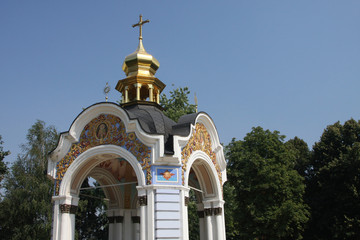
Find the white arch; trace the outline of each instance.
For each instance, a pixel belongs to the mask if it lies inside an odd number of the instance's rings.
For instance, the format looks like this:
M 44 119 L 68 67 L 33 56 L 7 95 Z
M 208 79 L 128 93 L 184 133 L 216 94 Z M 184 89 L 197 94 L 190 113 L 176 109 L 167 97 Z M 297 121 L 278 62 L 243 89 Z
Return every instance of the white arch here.
M 193 164 L 196 160 L 201 160 L 206 163 L 205 165 L 208 170 L 211 170 L 207 173 L 209 173 L 210 180 L 212 181 L 212 186 L 214 186 L 214 192 L 215 196 L 218 200 L 222 200 L 222 187 L 215 167 L 212 161 L 208 155 L 204 152 L 199 150 L 194 152 L 190 155 L 190 156 L 188 160 L 185 175 L 185 187 L 188 187 L 189 181 L 189 175 L 191 168 Z
M 119 117 L 124 124 L 126 132 L 134 132 L 141 142 L 152 149 L 151 154 L 151 160 L 158 159 L 159 157 L 164 155 L 164 135 L 157 135 L 149 134 L 142 130 L 140 123 L 136 120 L 131 120 L 124 109 L 122 109 L 119 105 L 112 103 L 98 103 L 100 104 L 95 104 L 89 107 L 80 113 L 71 125 L 68 132 L 61 133 L 57 147 L 53 150 L 49 156 L 48 163 L 48 175 L 52 176 L 55 180 L 56 176 L 56 165 L 68 152 L 72 144 L 78 142 L 81 134 L 85 126 L 92 120 L 102 114 L 109 114 L 114 116 Z
M 71 195 L 71 186 L 72 182 L 78 173 L 80 169 L 81 169 L 98 155 L 101 154 L 115 154 L 120 156 L 129 162 L 134 170 L 138 181 L 138 186 L 144 186 L 146 185 L 144 172 L 143 172 L 140 164 L 134 155 L 120 146 L 112 145 L 101 145 L 92 148 L 79 155 L 73 162 L 67 170 L 61 182 L 59 192 L 59 196 L 66 196 Z M 89 165 L 82 175 L 87 176 L 94 167 L 104 160 L 102 159 L 95 160 L 90 166 Z
M 176 157 L 181 158 L 181 149 L 188 143 L 194 132 L 197 123 L 200 123 L 204 125 L 210 136 L 211 144 L 211 150 L 216 154 L 216 158 L 218 165 L 219 163 L 220 170 L 222 174 L 222 185 L 227 181 L 226 166 L 226 162 L 222 145 L 221 145 L 218 133 L 214 123 L 210 116 L 205 113 L 201 112 L 197 116 L 194 122 L 190 127 L 190 132 L 188 136 L 184 137 L 178 136 L 174 136 L 174 148 Z

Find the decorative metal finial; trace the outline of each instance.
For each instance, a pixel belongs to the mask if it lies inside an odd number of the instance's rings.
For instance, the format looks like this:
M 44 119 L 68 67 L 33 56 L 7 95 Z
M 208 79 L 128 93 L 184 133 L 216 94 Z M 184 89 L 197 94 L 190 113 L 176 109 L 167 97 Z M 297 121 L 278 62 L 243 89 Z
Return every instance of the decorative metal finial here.
M 142 40 L 142 25 L 151 21 L 147 20 L 143 21 L 142 19 L 142 15 L 140 14 L 139 18 L 139 22 L 135 24 L 132 25 L 133 28 L 138 26 L 139 28 L 139 40 Z
M 105 99 L 107 103 L 108 100 L 108 94 L 110 91 L 110 86 L 108 84 L 108 82 L 107 82 L 105 87 L 103 91 L 104 91 L 104 94 L 106 95 Z
M 196 110 L 195 110 L 197 114 L 198 110 L 198 100 L 196 94 L 197 93 L 194 93 L 194 97 Z

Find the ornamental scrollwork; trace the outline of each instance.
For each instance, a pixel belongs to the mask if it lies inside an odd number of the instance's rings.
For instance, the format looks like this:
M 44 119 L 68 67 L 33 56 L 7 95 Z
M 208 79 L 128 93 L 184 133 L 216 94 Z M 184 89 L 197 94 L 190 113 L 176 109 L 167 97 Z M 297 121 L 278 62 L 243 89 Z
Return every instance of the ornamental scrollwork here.
M 221 172 L 220 167 L 216 159 L 216 154 L 212 150 L 212 146 L 210 134 L 208 132 L 205 126 L 201 123 L 196 123 L 195 128 L 191 137 L 187 144 L 182 150 L 181 155 L 182 153 L 182 180 L 183 186 L 185 183 L 185 174 L 187 167 L 188 160 L 192 153 L 199 150 L 202 151 L 208 155 L 212 161 L 214 165 L 217 172 L 218 177 L 220 181 L 221 187 L 222 185 L 222 176 Z
M 56 168 L 55 191 L 55 195 L 58 195 L 61 182 L 67 170 L 73 162 L 80 154 L 93 147 L 101 145 L 107 145 L 111 144 L 119 146 L 125 149 L 133 154 L 139 162 L 145 172 L 147 184 L 151 184 L 150 159 L 151 148 L 146 146 L 139 140 L 134 132 L 127 133 L 124 124 L 119 117 L 108 114 L 102 114 L 89 122 L 83 129 L 78 142 L 73 144 L 68 152 L 57 164 Z

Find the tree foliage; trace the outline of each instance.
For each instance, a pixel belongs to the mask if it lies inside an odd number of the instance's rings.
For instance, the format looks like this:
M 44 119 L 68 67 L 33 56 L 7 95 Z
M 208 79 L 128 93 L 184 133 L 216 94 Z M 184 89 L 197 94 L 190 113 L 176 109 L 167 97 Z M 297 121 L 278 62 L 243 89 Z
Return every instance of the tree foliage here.
M 352 119 L 347 121 L 342 125 L 338 122 L 327 127 L 324 131 L 319 141 L 313 146 L 313 155 L 311 159 L 309 177 L 307 184 L 307 201 L 311 208 L 311 214 L 312 216 L 307 233 L 308 239 L 360 239 L 360 140 L 360 121 L 356 121 Z
M 2 144 L 3 144 L 2 137 L 0 134 L 0 190 L 1 188 L 1 183 L 4 177 L 7 172 L 8 169 L 6 163 L 4 162 L 4 158 L 11 153 L 9 152 L 11 151 L 4 151 Z
M 197 211 L 197 201 L 196 196 L 194 192 L 194 190 L 190 190 L 189 194 L 188 213 L 188 222 L 189 236 L 189 240 L 200 240 L 199 229 L 199 219 Z
M 311 153 L 306 142 L 303 140 L 297 137 L 293 138 L 295 139 L 291 139 L 285 143 L 288 149 L 292 151 L 293 151 L 294 155 L 295 155 L 295 159 L 293 163 L 294 169 L 298 171 L 298 172 L 301 176 L 306 177 L 308 176 L 310 170 L 309 168 L 309 164 Z
M 300 175 L 294 168 L 294 164 L 296 157 L 295 153 L 287 147 L 284 141 L 284 136 L 280 135 L 277 131 L 272 132 L 268 130 L 264 130 L 260 127 L 255 127 L 251 132 L 247 134 L 243 141 L 237 141 L 233 140 L 227 147 L 227 151 L 228 167 L 227 166 L 229 184 L 234 186 L 232 190 L 236 201 L 233 212 L 234 225 L 238 232 L 238 236 L 230 239 L 301 239 L 304 226 L 308 219 L 308 212 L 307 207 L 304 203 L 303 198 L 305 187 L 303 179 Z
M 23 154 L 18 155 L 17 159 L 11 167 L 11 171 L 4 180 L 5 196 L 3 200 L 0 204 L 0 220 L 1 224 L 0 233 L 3 239 L 50 239 L 50 234 L 52 218 L 52 214 L 51 195 L 53 187 L 52 182 L 46 177 L 47 158 L 47 154 L 55 146 L 58 136 L 56 129 L 51 126 L 47 127 L 44 122 L 38 120 L 29 130 L 26 138 L 27 142 L 22 145 Z
M 181 87 L 169 92 L 170 93 L 170 98 L 169 98 L 164 94 L 161 95 L 160 104 L 165 110 L 164 109 L 164 114 L 168 117 L 177 122 L 180 117 L 187 114 L 194 113 L 196 112 L 196 105 L 192 104 L 189 103 L 188 95 L 190 94 L 190 90 L 186 87 L 182 88 Z

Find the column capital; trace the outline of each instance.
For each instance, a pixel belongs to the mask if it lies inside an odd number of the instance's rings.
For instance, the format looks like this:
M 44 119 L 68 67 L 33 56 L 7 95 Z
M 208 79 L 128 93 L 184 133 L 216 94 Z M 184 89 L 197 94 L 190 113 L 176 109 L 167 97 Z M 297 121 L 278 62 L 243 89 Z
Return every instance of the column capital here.
M 132 216 L 131 218 L 133 223 L 140 223 L 140 217 L 138 216 Z
M 114 217 L 117 224 L 118 223 L 123 223 L 123 221 L 124 217 L 122 216 L 116 216 Z
M 213 210 L 212 208 L 206 208 L 205 207 L 204 212 L 206 216 L 211 216 L 213 213 L 212 209 Z
M 222 208 L 220 207 L 216 207 L 218 208 L 213 208 L 213 211 L 214 215 L 221 215 L 222 213 Z
M 110 224 L 115 223 L 115 217 L 111 216 L 109 217 L 107 217 Z
M 190 201 L 189 197 L 187 196 L 184 197 L 184 202 L 185 206 L 189 206 L 188 205 Z
M 204 218 L 205 214 L 204 216 L 204 211 L 197 211 L 198 217 L 200 218 Z
M 138 198 L 140 206 L 146 206 L 147 204 L 147 196 L 145 195 L 141 196 L 138 197 L 140 198 Z
M 78 206 L 67 204 L 61 204 L 59 205 L 61 213 L 66 213 L 75 214 L 77 210 Z
M 108 216 L 109 223 L 123 223 L 123 218 L 125 217 L 121 216 L 110 216 L 109 218 Z

